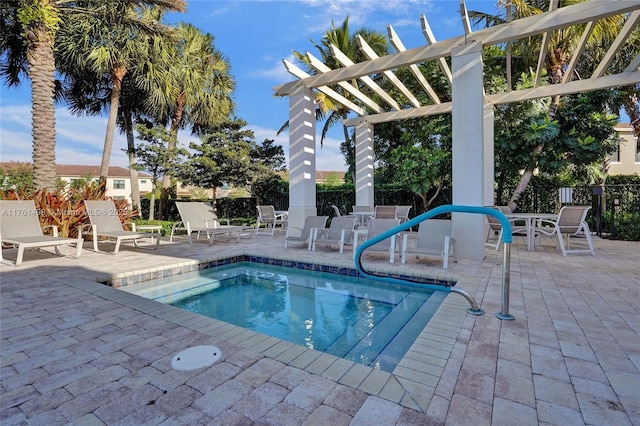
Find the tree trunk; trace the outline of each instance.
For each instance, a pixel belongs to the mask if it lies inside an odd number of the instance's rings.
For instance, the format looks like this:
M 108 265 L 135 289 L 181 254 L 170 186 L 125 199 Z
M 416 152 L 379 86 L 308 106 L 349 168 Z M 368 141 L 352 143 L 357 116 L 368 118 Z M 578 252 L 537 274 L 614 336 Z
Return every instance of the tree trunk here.
M 133 210 L 140 210 L 140 198 L 138 174 L 137 170 L 135 169 L 136 157 L 135 143 L 133 131 L 131 112 L 126 110 L 124 116 L 125 120 L 125 128 L 127 140 L 127 150 L 129 162 L 129 169 L 131 184 L 131 190 L 132 206 Z
M 55 62 L 53 52 L 53 41 L 43 24 L 35 28 L 30 35 L 33 39 L 27 52 L 28 72 L 32 87 L 32 125 L 33 147 L 32 155 L 33 163 L 34 183 L 36 188 L 52 190 L 56 187 L 55 151 L 56 139 L 54 93 L 55 89 Z
M 525 170 L 522 176 L 509 201 L 508 206 L 514 213 L 518 207 L 518 203 L 522 195 L 526 189 L 533 175 L 533 172 L 537 164 L 531 163 Z M 539 153 L 542 151 L 543 145 L 539 145 L 536 149 L 536 152 Z
M 171 137 L 168 144 L 168 149 L 170 152 L 176 148 L 177 144 L 177 136 L 180 124 L 183 116 L 186 100 L 186 95 L 183 93 L 178 96 L 176 102 L 174 116 L 172 117 L 170 131 Z M 162 185 L 160 203 L 160 219 L 166 219 L 168 212 L 168 200 L 169 190 L 171 186 L 171 177 L 170 173 L 165 172 L 162 181 Z M 170 163 L 174 160 L 170 157 L 169 161 Z
M 113 83 L 110 102 L 110 109 L 106 132 L 100 171 L 100 183 L 106 183 L 109 171 L 109 165 L 113 142 L 119 106 L 119 100 L 123 78 L 126 73 L 126 68 L 121 66 L 112 70 L 112 83 Z

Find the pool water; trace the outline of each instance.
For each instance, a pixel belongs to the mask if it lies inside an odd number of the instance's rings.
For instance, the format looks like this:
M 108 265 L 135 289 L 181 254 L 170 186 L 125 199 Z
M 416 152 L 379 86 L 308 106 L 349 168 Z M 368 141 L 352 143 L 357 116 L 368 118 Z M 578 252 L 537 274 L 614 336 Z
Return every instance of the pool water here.
M 123 290 L 264 334 L 390 372 L 394 369 L 440 305 L 447 293 L 409 287 L 395 286 L 355 277 L 247 262 L 242 262 L 224 266 L 123 287 Z

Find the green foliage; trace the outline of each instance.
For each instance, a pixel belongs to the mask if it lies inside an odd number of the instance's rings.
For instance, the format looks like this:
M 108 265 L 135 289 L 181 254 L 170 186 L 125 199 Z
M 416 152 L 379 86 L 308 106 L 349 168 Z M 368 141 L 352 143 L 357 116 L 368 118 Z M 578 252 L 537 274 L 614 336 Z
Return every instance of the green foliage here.
M 178 148 L 171 150 L 167 148 L 169 141 L 172 137 L 169 131 L 165 128 L 161 126 L 151 127 L 151 123 L 135 125 L 135 128 L 138 133 L 138 138 L 146 142 L 140 144 L 136 150 L 137 161 L 135 169 L 145 171 L 151 174 L 154 187 L 162 175 L 175 170 L 175 164 L 180 162 L 182 157 L 186 156 L 186 150 L 182 148 Z
M 161 234 L 164 236 L 170 236 L 172 227 L 175 222 L 171 221 L 155 220 L 149 220 L 137 219 L 133 222 L 137 225 L 135 226 L 142 225 L 154 225 L 161 226 Z
M 38 27 L 42 28 L 47 32 L 49 37 L 53 39 L 60 26 L 61 20 L 58 8 L 54 2 L 44 1 L 32 1 L 22 1 L 18 8 L 17 17 L 18 20 L 25 30 L 24 39 L 25 43 L 31 42 L 33 37 L 28 35 L 27 32 L 35 32 L 34 28 Z
M 239 186 L 246 186 L 250 182 L 252 174 L 251 159 L 253 143 L 253 131 L 246 129 L 242 130 L 247 124 L 244 120 L 236 118 L 227 120 L 218 125 L 208 127 L 200 137 L 201 143 L 190 143 L 192 153 L 188 159 L 179 169 L 177 176 L 184 184 L 189 184 L 214 190 L 224 184 Z
M 9 189 L 19 190 L 24 193 L 31 194 L 35 189 L 33 174 L 33 169 L 31 165 L 26 163 L 18 163 L 16 166 L 5 169 L 0 168 L 0 190 L 11 190 Z

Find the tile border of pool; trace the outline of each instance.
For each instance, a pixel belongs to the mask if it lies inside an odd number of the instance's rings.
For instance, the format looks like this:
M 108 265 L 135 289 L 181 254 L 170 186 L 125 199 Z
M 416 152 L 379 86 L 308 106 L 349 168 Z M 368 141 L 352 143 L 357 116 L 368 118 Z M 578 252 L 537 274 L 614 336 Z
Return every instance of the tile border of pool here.
M 177 308 L 122 291 L 117 291 L 108 298 L 139 311 L 241 347 L 285 364 L 323 377 L 415 410 L 426 412 L 453 352 L 454 346 L 467 315 L 466 310 L 468 304 L 464 298 L 449 294 L 392 373 L 386 372 L 322 352 L 311 349 Z M 195 260 L 107 276 L 97 281 L 101 284 L 111 284 L 114 288 L 155 278 L 159 278 L 252 259 L 267 259 L 274 264 L 287 263 L 304 265 L 313 270 L 321 266 L 334 270 L 356 271 L 345 262 L 336 262 L 332 265 L 322 264 L 311 261 L 293 261 L 275 256 L 268 258 L 246 252 L 203 261 Z M 460 284 L 457 276 L 447 273 L 436 273 L 424 268 L 417 271 L 397 265 L 375 267 L 367 265 L 374 272 L 398 276 L 405 275 L 432 280 L 444 280 Z

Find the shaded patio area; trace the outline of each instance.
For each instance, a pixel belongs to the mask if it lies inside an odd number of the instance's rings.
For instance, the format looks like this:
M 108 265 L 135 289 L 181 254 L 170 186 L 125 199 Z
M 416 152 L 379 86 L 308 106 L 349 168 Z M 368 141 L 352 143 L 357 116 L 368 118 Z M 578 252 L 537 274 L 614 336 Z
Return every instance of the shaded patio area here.
M 350 248 L 341 255 L 335 250 L 318 249 L 314 254 L 299 246 L 284 249 L 283 236 L 260 235 L 238 242 L 188 243 L 163 241 L 155 253 L 123 247 L 118 255 L 98 254 L 86 249 L 80 259 L 61 258 L 51 254 L 27 253 L 22 267 L 0 265 L 1 359 L 1 421 L 3 425 L 27 424 L 364 424 L 513 424 L 515 418 L 519 424 L 640 424 L 640 273 L 640 243 L 595 239 L 596 258 L 588 255 L 561 256 L 550 239 L 529 253 L 524 239 L 516 237 L 511 260 L 511 309 L 515 321 L 501 321 L 493 315 L 500 310 L 502 253 L 488 248 L 482 261 L 459 260 L 443 272 L 439 258 L 411 260 L 405 265 L 390 265 L 385 254 L 364 257 L 370 269 L 404 273 L 409 271 L 458 279 L 458 285 L 475 297 L 486 313 L 478 317 L 466 314 L 467 303 L 461 296 L 451 293 L 393 373 L 386 373 L 129 294 L 97 283 L 108 278 L 135 281 L 139 275 L 197 269 L 202 262 L 239 255 L 249 255 L 339 266 L 352 265 Z M 195 345 L 215 345 L 223 351 L 221 362 L 192 372 L 171 369 L 171 358 L 178 352 Z

